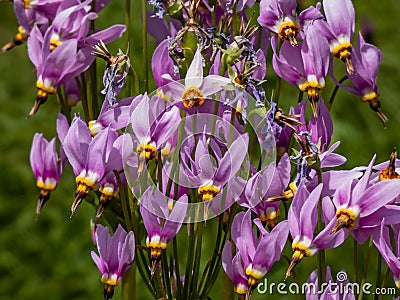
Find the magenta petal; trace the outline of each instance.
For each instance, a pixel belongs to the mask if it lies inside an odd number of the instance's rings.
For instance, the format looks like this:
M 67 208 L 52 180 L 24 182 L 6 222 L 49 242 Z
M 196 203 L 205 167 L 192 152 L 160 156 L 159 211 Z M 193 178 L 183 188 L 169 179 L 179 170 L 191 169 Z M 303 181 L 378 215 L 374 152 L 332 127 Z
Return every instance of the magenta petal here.
M 324 0 L 323 5 L 326 18 L 329 25 L 336 36 L 343 35 L 348 37 L 350 42 L 354 31 L 355 21 L 355 14 L 354 7 L 351 0 L 343 0 L 339 3 L 336 1 Z
M 63 148 L 68 159 L 68 160 L 72 167 L 76 176 L 83 170 L 86 164 L 88 148 L 90 143 L 92 139 L 89 129 L 83 120 L 78 117 L 75 117 L 69 129 L 64 141 Z
M 47 144 L 44 139 L 43 134 L 35 133 L 32 144 L 30 154 L 30 162 L 32 170 L 36 179 L 38 179 L 38 177 L 43 176 L 43 167 L 44 163 L 43 160 L 43 156 L 42 156 L 45 150 L 46 144 Z
M 107 268 L 102 259 L 93 251 L 91 251 L 91 256 L 93 260 L 98 268 L 101 274 L 103 274 L 107 272 Z
M 384 205 L 387 204 L 393 200 L 400 194 L 400 179 L 394 179 L 392 180 L 379 182 L 371 186 L 360 196 L 361 198 L 359 204 L 361 211 L 360 216 L 363 217 L 367 216 L 374 212 L 380 208 Z
M 249 138 L 247 134 L 244 134 L 237 138 L 232 144 L 229 148 L 228 152 L 224 156 L 221 161 L 214 178 L 216 183 L 223 185 L 224 184 L 237 173 L 247 153 L 245 150 L 248 148 L 248 142 Z
M 130 231 L 125 237 L 125 239 L 123 243 L 119 242 L 118 253 L 118 258 L 119 262 L 118 269 L 118 274 L 122 275 L 127 270 L 134 259 L 135 255 L 135 240 L 134 235 L 132 231 Z
M 301 208 L 300 217 L 300 234 L 307 237 L 311 240 L 313 239 L 314 233 L 318 219 L 318 204 L 322 189 L 322 184 L 320 184 L 312 191 L 307 200 L 306 200 Z
M 375 161 L 376 155 L 374 155 L 367 168 L 363 176 L 358 182 L 354 188 L 354 189 L 351 196 L 355 199 L 363 200 L 361 198 L 361 196 L 368 186 L 372 169 L 373 165 Z M 356 204 L 353 202 L 352 200 L 352 204 Z

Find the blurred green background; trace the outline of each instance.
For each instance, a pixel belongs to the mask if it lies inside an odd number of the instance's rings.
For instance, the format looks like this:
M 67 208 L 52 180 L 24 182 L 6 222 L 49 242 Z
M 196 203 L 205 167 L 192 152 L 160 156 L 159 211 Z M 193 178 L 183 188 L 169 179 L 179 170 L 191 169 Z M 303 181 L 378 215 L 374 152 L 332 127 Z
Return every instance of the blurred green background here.
M 38 192 L 29 164 L 30 145 L 35 132 L 43 132 L 49 140 L 55 135 L 55 121 L 59 108 L 54 97 L 50 97 L 33 118 L 25 119 L 36 96 L 34 68 L 27 56 L 25 44 L 0 56 L 0 129 L 1 133 L 0 180 L 0 299 L 90 299 L 101 299 L 103 286 L 100 281 L 100 275 L 90 256 L 90 251 L 94 249 L 90 236 L 89 221 L 95 209 L 87 203 L 83 203 L 73 218 L 69 218 L 75 186 L 71 168 L 67 167 L 62 176 L 61 183 L 44 208 L 39 218 L 35 221 L 35 210 Z M 357 29 L 370 28 L 372 42 L 380 48 L 384 55 L 378 80 L 381 94 L 382 109 L 390 119 L 385 130 L 380 121 L 367 105 L 360 102 L 357 97 L 345 91 L 339 91 L 332 110 L 334 125 L 334 139 L 342 142 L 338 152 L 348 157 L 347 168 L 368 164 L 373 154 L 377 153 L 377 162 L 385 161 L 395 145 L 399 147 L 400 111 L 400 75 L 400 33 L 399 24 L 400 8 L 398 0 L 355 0 Z M 139 1 L 133 0 L 131 58 L 140 79 L 142 76 L 140 30 Z M 327 252 L 327 263 L 333 265 L 334 274 L 344 268 L 352 273 L 352 241 L 348 241 L 336 250 Z M 11 3 L 0 3 L 0 45 L 13 39 L 17 25 Z M 101 14 L 97 24 L 100 29 L 109 25 L 124 22 L 124 2 L 114 0 Z M 286 91 L 281 98 L 281 103 L 286 103 L 286 108 L 295 104 L 298 92 L 296 88 L 284 83 L 282 89 Z M 315 265 L 315 257 L 298 265 L 297 272 L 300 281 L 305 281 Z M 275 266 L 268 278 L 269 281 L 281 282 L 286 266 Z M 294 299 L 294 296 L 260 295 L 255 294 L 254 299 Z M 375 283 L 376 257 L 374 253 L 368 280 Z M 125 48 L 124 40 L 113 43 L 110 48 L 114 54 L 119 47 Z M 360 275 L 363 269 L 365 245 L 360 248 Z M 143 293 L 144 288 L 139 284 L 138 299 L 147 299 L 149 294 Z M 272 76 L 268 82 L 267 95 L 275 88 Z M 323 96 L 328 99 L 333 87 L 328 85 Z M 119 299 L 120 288 L 116 288 L 115 299 Z M 267 73 L 271 76 L 272 68 L 269 64 Z M 150 41 L 150 50 L 154 48 L 155 44 Z M 218 287 L 214 298 L 219 298 Z M 393 281 L 389 277 L 389 284 L 393 287 Z M 99 63 L 100 70 L 105 64 Z

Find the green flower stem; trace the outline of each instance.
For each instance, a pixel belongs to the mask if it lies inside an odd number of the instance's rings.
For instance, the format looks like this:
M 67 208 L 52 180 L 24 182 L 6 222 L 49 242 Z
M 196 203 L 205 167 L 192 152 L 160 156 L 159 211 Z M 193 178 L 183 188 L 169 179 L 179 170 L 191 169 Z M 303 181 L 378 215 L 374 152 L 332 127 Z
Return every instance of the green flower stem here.
M 173 249 L 174 265 L 174 269 L 176 281 L 177 293 L 177 299 L 182 299 L 182 291 L 180 281 L 179 261 L 179 257 L 178 248 L 177 239 L 178 238 L 174 237 L 173 242 Z
M 328 110 L 329 111 L 330 111 L 332 106 L 337 93 L 340 87 L 338 86 L 340 85 L 336 85 L 332 93 L 327 106 Z M 343 83 L 346 79 L 348 79 L 347 75 L 343 76 L 339 81 L 339 83 Z
M 204 299 L 206 296 L 206 292 L 205 294 L 206 288 L 210 287 L 210 281 L 212 277 L 212 272 L 214 271 L 216 264 L 218 256 L 220 255 L 219 252 L 223 229 L 223 216 L 220 216 L 218 222 L 218 228 L 215 245 L 214 249 L 213 254 L 209 262 L 209 267 L 207 271 L 207 275 L 205 280 L 204 283 L 204 287 L 201 283 L 200 288 L 202 290 L 200 299 Z
M 71 110 L 69 106 L 66 98 L 65 91 L 63 88 L 58 87 L 57 90 L 57 99 L 58 99 L 61 106 L 61 110 L 67 119 L 69 124 L 71 123 Z
M 303 96 L 304 92 L 300 90 L 299 93 L 298 97 L 298 101 L 296 102 L 300 103 L 303 99 Z
M 371 250 L 373 246 L 373 242 L 372 235 L 369 240 L 368 248 L 367 249 L 366 260 L 365 262 L 363 275 L 360 286 L 361 286 L 362 288 L 366 281 L 366 279 L 368 272 L 369 263 L 371 255 Z M 360 292 L 358 299 L 358 300 L 362 300 L 363 298 L 363 290 L 361 287 Z
M 135 258 L 137 269 L 138 270 L 141 277 L 147 288 L 154 297 L 157 297 L 157 292 L 155 288 L 153 286 L 151 282 L 149 268 L 148 270 L 148 265 L 146 261 L 145 257 L 143 253 L 143 247 L 140 247 L 136 246 L 136 254 Z
M 127 227 L 128 231 L 134 231 L 134 230 L 131 219 L 131 215 L 129 211 L 129 198 L 127 194 L 126 186 L 123 185 L 119 173 L 120 172 L 114 171 L 114 173 L 118 183 L 120 194 L 121 204 L 124 217 L 125 223 Z
M 170 276 L 169 272 L 169 268 L 167 258 L 167 252 L 165 251 L 163 251 L 163 253 L 161 257 L 161 265 L 163 274 L 164 288 L 166 292 L 168 299 L 173 299 L 171 289 Z
M 142 8 L 141 6 L 142 22 L 142 44 L 143 50 L 142 54 L 143 64 L 143 76 L 144 74 L 143 83 L 143 89 L 148 92 L 148 76 L 149 78 L 148 71 L 148 57 L 147 36 L 147 12 L 146 8 L 147 2 L 146 0 L 142 0 L 141 2 Z
M 219 243 L 218 251 L 218 255 L 215 256 L 216 258 L 213 268 L 210 268 L 210 279 L 205 282 L 203 293 L 202 291 L 200 299 L 205 299 L 212 288 L 213 287 L 213 283 L 217 280 L 219 273 L 222 264 L 221 263 L 222 258 L 221 253 L 226 241 L 230 238 L 230 230 L 233 220 L 233 219 L 236 214 L 237 209 L 237 205 L 234 203 L 230 209 L 231 210 L 230 212 L 228 221 L 226 226 L 224 235 L 222 239 Z M 223 219 L 222 215 L 220 218 Z
M 87 97 L 88 115 L 89 119 L 87 120 L 95 120 L 97 117 L 99 113 L 99 109 L 97 93 L 98 92 L 97 85 L 97 75 L 96 77 L 97 71 L 96 60 L 94 60 L 94 61 L 87 72 L 85 73 L 86 77 L 86 82 L 88 86 L 87 91 Z
M 358 244 L 356 240 L 354 238 L 353 241 L 353 269 L 354 277 L 353 281 L 355 282 L 358 282 Z
M 183 299 L 190 299 L 188 298 L 191 293 L 191 288 L 190 290 L 191 284 L 193 265 L 194 250 L 195 242 L 195 227 L 193 222 L 188 225 L 190 234 L 189 237 L 188 254 L 186 264 L 185 277 L 183 291 Z
M 277 105 L 278 107 L 279 101 L 281 85 L 281 81 L 283 80 L 279 77 L 277 77 L 275 90 L 274 95 L 274 101 Z
M 85 74 L 81 74 L 80 76 L 81 80 L 79 82 L 78 80 L 79 90 L 80 88 L 81 101 L 84 114 L 84 117 L 86 121 L 90 121 L 91 120 L 90 118 L 88 105 L 87 94 L 87 86 L 85 76 Z
M 386 267 L 386 268 L 380 288 L 382 288 L 386 287 L 386 285 L 390 275 L 390 271 L 389 267 Z M 381 293 L 378 298 L 379 300 L 383 300 L 383 296 Z
M 203 235 L 204 223 L 202 222 L 197 222 L 195 228 L 197 227 L 196 232 L 197 237 L 196 246 L 194 265 L 193 271 L 192 288 L 192 295 L 191 299 L 198 298 L 199 293 L 198 286 L 198 279 L 199 275 L 201 258 L 202 246 L 202 239 Z

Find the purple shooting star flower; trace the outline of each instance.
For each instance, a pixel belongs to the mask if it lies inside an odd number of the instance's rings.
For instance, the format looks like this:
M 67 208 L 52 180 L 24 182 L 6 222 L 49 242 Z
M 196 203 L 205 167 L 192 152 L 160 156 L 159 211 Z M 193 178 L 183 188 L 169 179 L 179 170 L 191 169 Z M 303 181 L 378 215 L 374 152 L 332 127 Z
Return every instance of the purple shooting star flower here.
M 104 284 L 104 300 L 110 300 L 114 293 L 114 288 L 121 283 L 121 279 L 123 275 L 129 268 L 134 259 L 135 253 L 135 239 L 134 234 L 131 230 L 128 234 L 120 224 L 111 238 L 108 227 L 98 224 L 95 233 L 95 238 L 99 255 L 93 251 L 91 253 L 92 258 L 101 273 L 101 280 Z
M 323 0 L 323 6 L 326 18 L 326 21 L 322 20 L 316 20 L 314 24 L 319 28 L 321 32 L 327 39 L 330 45 L 330 50 L 333 56 L 341 59 L 345 64 L 347 72 L 350 75 L 354 73 L 354 68 L 352 64 L 351 57 L 352 47 L 351 40 L 354 33 L 355 21 L 355 14 L 354 7 L 351 0 L 338 0 L 340 1 Z
M 301 91 L 307 92 L 309 101 L 310 101 L 314 116 L 318 116 L 317 103 L 319 99 L 319 93 L 325 86 L 325 78 L 327 74 L 329 66 L 329 46 L 327 40 L 323 37 L 318 29 L 313 26 L 309 26 L 306 32 L 305 40 L 300 47 L 293 48 L 286 42 L 283 43 L 278 56 L 274 49 L 273 61 L 273 67 L 278 76 L 292 84 L 298 86 Z
M 63 146 L 66 155 L 73 169 L 76 179 L 77 188 L 74 201 L 71 207 L 72 216 L 82 201 L 88 194 L 92 190 L 97 190 L 99 182 L 105 174 L 105 167 L 107 152 L 110 150 L 118 135 L 115 131 L 111 131 L 108 127 L 98 134 L 92 139 L 89 129 L 83 120 L 78 117 L 76 117 L 73 121 L 64 140 Z
M 395 244 L 395 251 L 392 250 L 390 234 L 389 233 L 389 228 L 385 224 L 385 220 L 383 219 L 380 225 L 379 230 L 375 230 L 373 236 L 373 241 L 380 254 L 387 264 L 392 274 L 396 287 L 400 289 L 400 263 L 399 259 L 400 255 L 400 233 L 398 225 L 392 227 L 394 236 Z
M 132 174 L 132 178 L 137 178 L 142 174 L 146 164 L 150 161 L 157 159 L 158 153 L 165 145 L 167 141 L 171 141 L 170 137 L 174 134 L 177 134 L 177 126 L 179 125 L 181 118 L 179 113 L 179 109 L 175 106 L 170 107 L 165 112 L 165 105 L 163 101 L 159 101 L 160 97 L 153 96 L 150 100 L 147 95 L 144 95 L 142 100 L 133 111 L 131 121 L 128 128 L 132 133 L 125 140 L 124 148 L 129 156 L 125 158 L 136 166 L 137 170 L 136 174 Z
M 164 89 L 170 91 L 172 99 L 176 101 L 180 101 L 185 109 L 191 110 L 192 109 L 197 108 L 202 105 L 207 97 L 223 90 L 223 87 L 231 83 L 230 79 L 217 75 L 209 75 L 203 78 L 203 60 L 200 49 L 198 48 L 195 54 L 192 62 L 188 70 L 183 84 L 173 80 L 170 74 L 165 74 L 161 77 L 170 81 Z
M 151 272 L 153 276 L 156 265 L 161 260 L 162 251 L 166 249 L 169 242 L 176 236 L 180 229 L 186 215 L 187 207 L 187 195 L 181 196 L 178 201 L 174 202 L 173 208 L 171 207 L 167 197 L 156 189 L 154 190 L 150 186 L 141 197 L 140 210 L 147 233 L 146 241 L 146 245 L 151 251 L 151 257 L 152 265 Z
M 241 212 L 236 215 L 232 223 L 231 232 L 232 240 L 236 247 L 237 251 L 240 255 L 241 264 L 247 279 L 247 283 L 246 288 L 242 286 L 241 291 L 247 288 L 246 295 L 248 300 L 259 280 L 263 278 L 266 273 L 269 272 L 273 264 L 280 259 L 282 251 L 287 239 L 288 233 L 288 221 L 280 222 L 270 233 L 263 227 L 259 219 L 253 220 L 261 234 L 259 236 L 256 231 L 252 229 L 251 210 L 246 212 Z M 231 261 L 228 250 L 224 249 L 225 261 Z M 224 247 L 232 247 L 228 241 Z
M 35 133 L 33 140 L 30 155 L 30 162 L 36 181 L 37 187 L 40 188 L 39 201 L 36 210 L 36 214 L 39 215 L 43 206 L 48 200 L 50 196 L 50 192 L 56 189 L 63 167 L 64 162 L 59 160 L 56 150 L 56 141 L 54 137 L 49 143 L 44 137 L 43 134 Z
M 208 147 L 209 143 L 206 134 L 203 134 L 197 142 L 194 159 L 191 156 L 194 145 L 188 146 L 183 146 L 182 159 L 182 167 L 190 183 L 196 188 L 199 195 L 201 195 L 203 201 L 208 201 L 219 195 L 223 187 L 238 171 L 245 157 L 248 144 L 248 135 L 246 134 L 238 136 L 225 153 L 223 156 L 214 144 L 209 144 L 212 149 L 210 154 Z M 217 166 L 213 165 L 212 153 L 216 160 Z
M 296 39 L 301 29 L 304 29 L 305 25 L 309 22 L 323 17 L 320 11 L 320 4 L 318 3 L 316 7 L 311 6 L 302 12 L 297 17 L 296 10 L 297 4 L 295 0 L 261 0 L 260 5 L 260 15 L 257 20 L 260 25 L 267 28 L 278 35 L 281 40 L 288 40 L 292 46 L 297 46 L 298 43 Z
M 347 74 L 354 88 L 342 85 L 339 85 L 352 93 L 360 96 L 361 101 L 364 102 L 369 103 L 370 108 L 375 111 L 383 123 L 387 123 L 388 119 L 380 109 L 380 103 L 378 99 L 379 95 L 379 91 L 376 83 L 380 65 L 382 59 L 382 55 L 379 49 L 373 45 L 365 42 L 360 32 L 359 35 L 359 39 L 355 48 L 352 52 L 352 60 L 355 71 L 355 74 Z
M 288 214 L 288 221 L 290 233 L 293 239 L 292 245 L 293 253 L 290 265 L 286 273 L 286 278 L 290 275 L 295 266 L 305 257 L 311 257 L 319 251 L 330 248 L 334 248 L 343 243 L 348 233 L 342 231 L 340 236 L 335 236 L 330 233 L 336 222 L 333 220 L 329 220 L 329 218 L 323 218 L 326 224 L 326 227 L 314 237 L 314 233 L 318 220 L 318 204 L 323 187 L 320 183 L 310 194 L 304 185 L 301 185 L 294 198 Z M 322 201 L 322 211 L 326 210 L 333 211 L 331 200 L 326 196 Z
M 129 97 L 122 100 L 112 105 L 108 101 L 104 101 L 101 110 L 97 119 L 89 121 L 88 124 L 92 136 L 95 136 L 99 132 L 105 128 L 108 127 L 113 130 L 119 130 L 125 128 L 129 123 L 131 115 L 134 110 L 139 104 L 143 99 L 147 100 L 147 96 L 139 95 L 135 97 Z
M 385 218 L 385 224 L 395 224 L 398 220 L 399 208 L 396 206 L 386 206 L 400 194 L 399 186 L 400 180 L 396 179 L 390 180 L 386 180 L 373 184 L 370 183 L 372 169 L 375 159 L 374 155 L 362 178 L 358 181 L 354 179 L 342 185 L 336 192 L 333 198 L 333 202 L 336 208 L 336 224 L 332 231 L 334 234 L 342 229 L 347 229 L 359 243 L 363 243 L 371 234 L 371 228 L 378 226 L 382 219 Z
M 270 164 L 266 169 L 257 173 L 249 179 L 244 190 L 244 197 L 239 198 L 238 203 L 242 206 L 247 207 L 254 211 L 262 222 L 270 228 L 276 226 L 279 213 L 280 200 L 287 200 L 289 196 L 285 191 L 290 181 L 290 161 L 288 156 L 286 153 L 279 162 L 276 168 L 275 168 L 274 164 Z

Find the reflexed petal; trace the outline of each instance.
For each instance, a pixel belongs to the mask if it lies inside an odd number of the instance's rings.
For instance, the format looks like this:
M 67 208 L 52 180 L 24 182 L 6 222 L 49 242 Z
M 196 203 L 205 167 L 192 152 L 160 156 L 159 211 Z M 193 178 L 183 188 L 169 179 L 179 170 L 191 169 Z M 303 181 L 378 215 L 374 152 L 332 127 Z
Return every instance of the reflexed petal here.
M 199 88 L 203 80 L 203 59 L 199 48 L 198 48 L 191 63 L 191 64 L 188 69 L 185 79 L 185 86 L 186 88 L 194 86 L 195 87 Z
M 351 0 L 342 0 L 340 4 L 334 1 L 324 0 L 323 5 L 326 18 L 329 25 L 336 36 L 343 35 L 349 37 L 349 42 L 351 39 L 354 31 L 355 21 L 355 16 L 354 7 Z
M 385 180 L 377 183 L 371 186 L 360 196 L 361 198 L 359 202 L 360 209 L 361 211 L 360 216 L 363 217 L 367 216 L 374 212 L 383 206 L 383 205 L 387 204 L 400 194 L 400 179 L 394 179 L 389 181 Z
M 63 147 L 68 160 L 71 165 L 76 176 L 83 170 L 86 164 L 89 145 L 92 139 L 90 131 L 86 124 L 83 120 L 78 117 L 75 117 L 65 137 Z
M 32 144 L 30 154 L 30 162 L 34 175 L 36 179 L 40 176 L 43 176 L 43 169 L 44 167 L 43 156 L 47 142 L 47 141 L 44 140 L 43 134 L 35 133 Z

